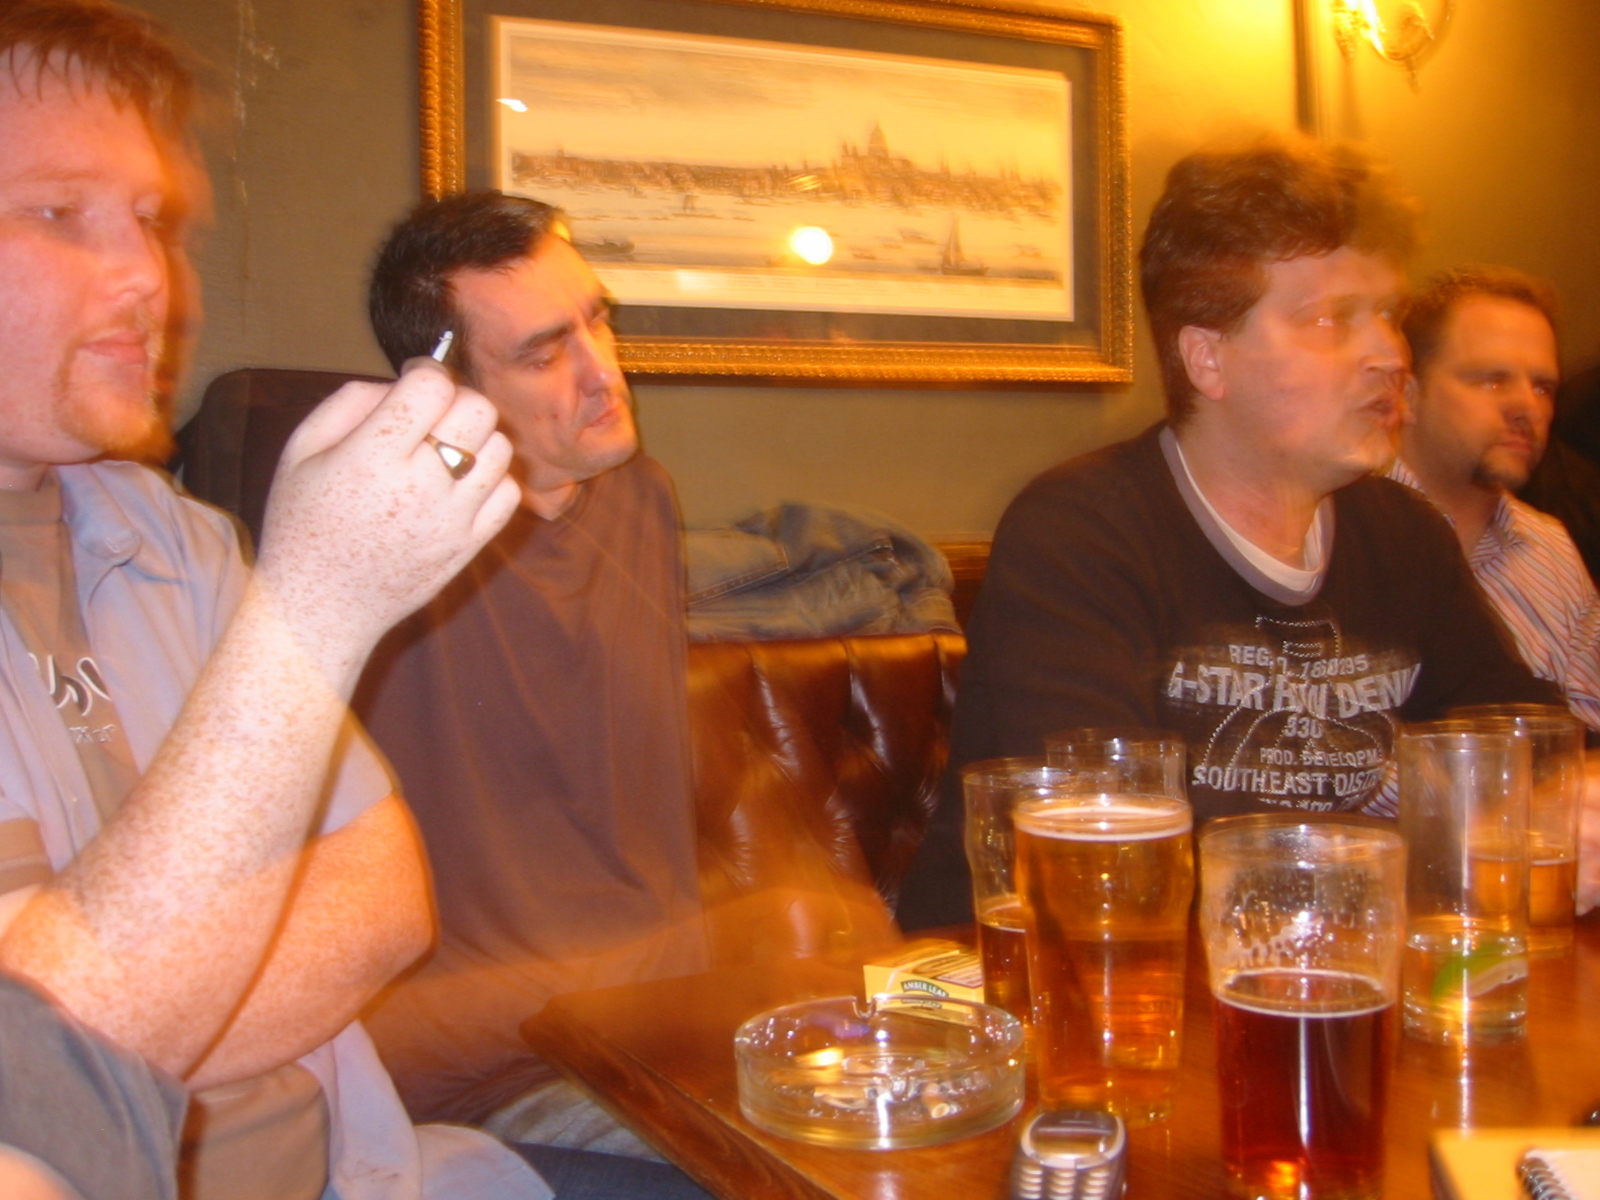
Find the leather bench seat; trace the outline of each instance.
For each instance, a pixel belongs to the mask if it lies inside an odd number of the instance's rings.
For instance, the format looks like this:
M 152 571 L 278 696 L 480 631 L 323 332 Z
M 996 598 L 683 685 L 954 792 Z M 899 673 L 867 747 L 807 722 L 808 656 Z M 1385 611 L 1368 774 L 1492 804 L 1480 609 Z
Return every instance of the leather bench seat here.
M 875 893 L 891 906 L 932 814 L 947 757 L 949 720 L 965 641 L 954 633 L 783 641 L 700 643 L 689 647 L 689 688 L 702 889 L 710 913 L 714 952 L 720 963 L 840 950 L 873 932 L 857 907 Z

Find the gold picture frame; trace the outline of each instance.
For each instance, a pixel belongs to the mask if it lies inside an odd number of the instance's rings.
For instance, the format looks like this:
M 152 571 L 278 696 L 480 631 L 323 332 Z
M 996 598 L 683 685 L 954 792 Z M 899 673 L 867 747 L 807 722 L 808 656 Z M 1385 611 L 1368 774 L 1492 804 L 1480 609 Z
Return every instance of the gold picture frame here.
M 922 250 L 918 267 L 862 262 L 859 271 L 899 272 L 912 285 L 963 297 L 952 310 L 874 309 L 870 300 L 840 306 L 851 311 L 794 311 L 731 302 L 726 306 L 624 301 L 618 320 L 620 358 L 630 376 L 661 381 L 715 380 L 848 385 L 976 387 L 1126 384 L 1132 377 L 1132 280 L 1122 32 L 1112 17 L 1056 14 L 1012 4 L 948 4 L 906 0 L 419 0 L 419 80 L 422 189 L 430 197 L 497 183 L 494 163 L 504 161 L 490 88 L 497 86 L 508 34 L 536 36 L 540 29 L 593 31 L 597 40 L 658 40 L 664 45 L 752 47 L 749 54 L 837 55 L 870 85 L 874 62 L 912 62 L 936 75 L 942 69 L 1061 79 L 1070 123 L 1061 156 L 1066 271 L 1014 270 L 1007 279 L 943 280 L 930 250 L 878 239 L 903 258 Z M 983 308 L 986 295 L 1035 295 L 1040 287 L 1030 276 L 1060 278 L 1062 313 L 1024 319 Z M 944 228 L 947 264 L 959 221 L 914 209 L 917 243 L 935 243 Z M 929 179 L 934 168 L 897 162 Z M 875 246 L 857 246 L 859 258 L 876 259 Z M 1038 255 L 1038 248 L 1018 242 L 1013 253 Z M 954 272 L 990 276 L 987 266 Z M 746 271 L 759 284 L 762 266 Z

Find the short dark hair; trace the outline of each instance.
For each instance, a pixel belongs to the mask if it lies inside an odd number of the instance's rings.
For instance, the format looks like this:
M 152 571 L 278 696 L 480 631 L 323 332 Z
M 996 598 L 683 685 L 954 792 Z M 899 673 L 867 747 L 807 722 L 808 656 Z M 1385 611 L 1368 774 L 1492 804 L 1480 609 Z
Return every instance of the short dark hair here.
M 543 238 L 563 232 L 560 210 L 542 202 L 489 190 L 478 190 L 422 202 L 394 227 L 377 255 L 369 287 L 369 317 L 380 346 L 397 372 L 405 360 L 430 353 L 446 330 L 455 330 L 454 358 L 467 363 L 465 352 L 469 334 L 456 303 L 451 276 L 463 269 L 491 270 L 508 266 L 532 254 Z
M 196 91 L 196 63 L 153 18 L 106 0 L 5 0 L 0 5 L 0 61 L 18 89 L 31 82 L 39 87 L 47 74 L 72 84 L 80 71 L 83 78 L 103 87 L 116 102 L 131 104 L 153 128 L 180 138 L 186 135 L 194 107 Z
M 1401 265 L 1410 256 L 1417 239 L 1417 208 L 1379 164 L 1355 147 L 1271 137 L 1239 150 L 1198 152 L 1174 164 L 1150 218 L 1140 252 L 1140 286 L 1157 348 L 1170 420 L 1179 424 L 1193 412 L 1193 389 L 1179 351 L 1179 333 L 1186 325 L 1227 333 L 1235 331 L 1267 289 L 1264 267 L 1269 263 L 1334 252 L 1344 247 L 1382 255 Z
M 1461 300 L 1477 295 L 1496 297 L 1523 304 L 1539 312 L 1549 324 L 1553 333 L 1557 330 L 1557 303 L 1554 287 L 1545 280 L 1509 267 L 1489 265 L 1467 265 L 1435 274 L 1409 296 L 1403 311 L 1402 328 L 1411 351 L 1413 372 L 1419 375 L 1437 354 L 1449 319 L 1455 307 Z

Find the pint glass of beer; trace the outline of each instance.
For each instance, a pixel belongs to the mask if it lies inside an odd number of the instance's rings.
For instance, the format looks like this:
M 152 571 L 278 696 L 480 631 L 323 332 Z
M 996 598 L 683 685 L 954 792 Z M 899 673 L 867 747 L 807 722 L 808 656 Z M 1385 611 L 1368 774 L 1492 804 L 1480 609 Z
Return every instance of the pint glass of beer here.
M 1179 1056 L 1188 916 L 1193 898 L 1192 818 L 1188 803 L 1169 796 L 1070 793 L 1022 800 L 1015 809 L 1018 889 L 1022 899 L 1034 1011 L 1034 1052 L 1040 1100 L 1047 1107 L 1106 1109 L 1137 1125 L 1169 1114 Z
M 1470 720 L 1487 728 L 1504 727 L 1529 741 L 1532 773 L 1528 823 L 1529 888 L 1528 893 L 1528 951 L 1534 957 L 1557 957 L 1572 947 L 1576 896 L 1578 835 L 1584 781 L 1584 725 L 1565 707 L 1525 704 L 1473 706 L 1452 711 L 1452 717 Z
M 1527 1017 L 1528 805 L 1531 783 L 1531 753 L 1528 741 L 1505 728 L 1452 719 L 1406 726 L 1397 742 L 1400 773 L 1400 829 L 1410 849 L 1407 885 L 1408 932 L 1403 973 L 1406 1032 L 1437 1042 L 1494 1041 L 1523 1035 Z
M 1214 1004 L 1222 1153 L 1230 1194 L 1252 1200 L 1377 1200 L 1381 1193 L 1385 1102 L 1394 1043 L 1404 920 L 1405 844 L 1392 827 L 1358 818 L 1318 818 L 1278 814 L 1215 819 L 1200 833 L 1200 924 Z
M 1015 846 L 1013 812 L 1019 801 L 1056 795 L 1067 787 L 1067 775 L 1037 757 L 994 759 L 971 764 L 962 771 L 965 806 L 965 846 L 972 877 L 979 946 L 983 965 L 986 1002 L 1010 1012 L 1031 1029 L 1032 1015 L 1021 905 L 1014 877 Z

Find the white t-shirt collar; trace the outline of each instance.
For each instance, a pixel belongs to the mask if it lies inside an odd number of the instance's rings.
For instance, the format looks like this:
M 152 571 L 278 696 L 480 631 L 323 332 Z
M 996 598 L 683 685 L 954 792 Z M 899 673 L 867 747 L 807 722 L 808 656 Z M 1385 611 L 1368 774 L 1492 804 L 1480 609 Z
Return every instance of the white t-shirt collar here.
M 1188 501 L 1191 496 L 1204 511 L 1194 513 L 1203 526 L 1209 525 L 1221 534 L 1250 568 L 1275 586 L 1262 589 L 1289 602 L 1302 602 L 1316 596 L 1326 573 L 1328 550 L 1331 543 L 1331 501 L 1325 500 L 1319 505 L 1306 536 L 1302 551 L 1307 567 L 1299 568 L 1282 562 L 1253 543 L 1224 519 L 1207 498 L 1195 479 L 1174 432 L 1170 426 L 1163 429 L 1160 436 L 1168 458 L 1181 471 L 1180 490 Z M 1240 571 L 1253 586 L 1260 586 L 1260 580 L 1250 578 L 1251 571 Z

